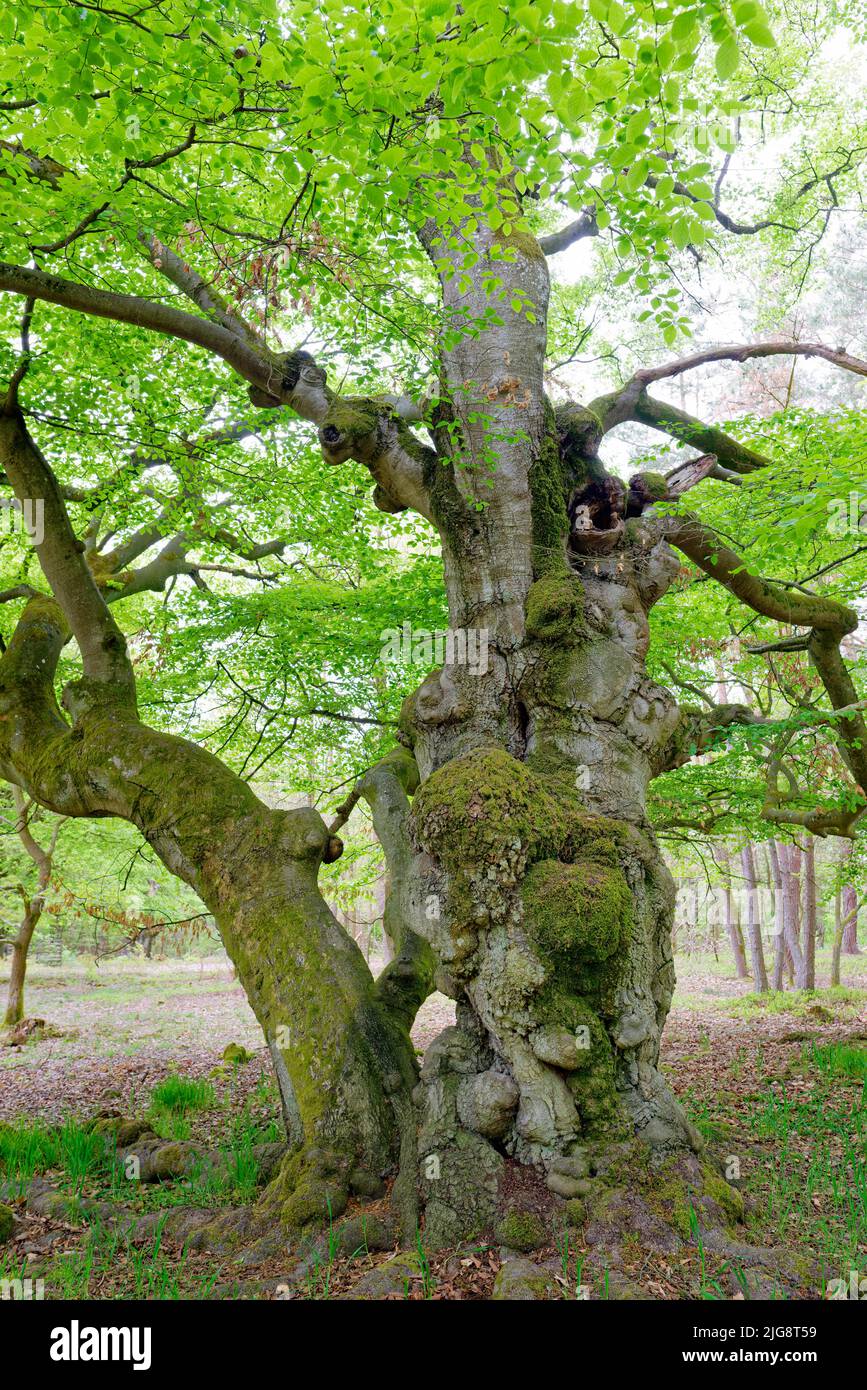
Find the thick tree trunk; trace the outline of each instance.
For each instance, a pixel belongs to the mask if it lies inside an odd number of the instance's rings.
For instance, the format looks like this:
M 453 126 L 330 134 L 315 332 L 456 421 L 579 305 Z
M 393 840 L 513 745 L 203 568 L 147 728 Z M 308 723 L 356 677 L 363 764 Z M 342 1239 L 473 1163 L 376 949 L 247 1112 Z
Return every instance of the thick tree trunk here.
M 264 806 L 241 779 L 203 749 L 140 724 L 126 701 L 85 681 L 64 692 L 74 722 L 71 727 L 58 715 L 51 679 L 68 630 L 54 602 L 32 599 L 0 664 L 0 771 L 60 815 L 116 815 L 134 823 L 170 870 L 192 886 L 213 913 L 224 943 L 268 1043 L 274 1063 L 286 1127 L 294 1152 L 269 1195 L 291 1226 L 342 1211 L 350 1188 L 369 1192 L 396 1166 L 411 1116 L 410 1094 L 418 1073 L 404 1022 L 379 992 L 359 949 L 331 914 L 316 885 L 319 865 L 338 851 L 320 815 L 311 808 L 280 812 Z
M 543 390 L 548 281 L 545 259 L 532 236 L 488 231 L 483 217 L 473 233 L 479 260 L 468 274 L 460 236 L 447 252 L 437 227 L 424 232 L 435 262 L 454 253 L 458 274 L 442 277 L 446 323 L 472 329 L 444 349 L 441 397 L 432 426 L 437 452 L 417 446 L 410 499 L 439 529 L 453 642 L 447 661 L 406 702 L 399 727 L 403 748 L 361 785 L 390 865 L 386 929 L 398 948 L 378 983 L 317 892 L 317 870 L 334 848 L 316 811 L 272 812 L 210 754 L 140 725 L 124 640 L 86 572 L 56 489 L 46 508 L 46 542 L 39 559 L 82 649 L 85 676 L 63 694 L 73 727 L 58 716 L 50 684 L 66 631 L 51 601 L 32 600 L 0 669 L 0 773 L 31 787 L 44 805 L 75 815 L 119 815 L 133 822 L 171 870 L 191 884 L 209 907 L 271 1048 L 294 1153 L 269 1194 L 291 1224 L 342 1210 L 348 1188 L 368 1189 L 402 1156 L 403 1212 L 411 1214 L 416 1148 L 421 1167 L 428 1244 L 449 1244 L 493 1226 L 505 1155 L 542 1166 L 555 1193 L 590 1165 L 582 1147 L 641 1138 L 655 1163 L 702 1147 L 658 1068 L 660 1039 L 675 983 L 670 941 L 675 892 L 645 812 L 648 782 L 693 754 L 695 724 L 647 674 L 648 612 L 681 568 L 644 506 L 668 486 L 646 474 L 634 502 L 598 462 L 599 417 L 576 406 L 554 413 Z M 370 456 L 380 506 L 399 506 L 407 494 L 376 442 L 390 427 L 381 409 L 338 401 L 317 414 L 323 451 L 332 462 Z M 407 1029 L 436 972 L 437 985 L 456 1000 L 457 1022 L 428 1049 L 419 1090 L 420 1131 L 410 1099 L 416 1076 Z M 8 462 L 22 496 L 43 473 L 20 420 L 9 420 Z M 490 273 L 498 278 L 498 312 L 492 315 Z
M 562 1162 L 588 1141 L 609 1143 L 637 1133 L 661 1156 L 699 1143 L 657 1068 L 660 1038 L 675 981 L 670 942 L 675 890 L 645 815 L 645 791 L 681 721 L 675 702 L 647 677 L 648 611 L 678 571 L 676 558 L 636 519 L 628 533 L 607 507 L 596 458 L 599 422 L 585 410 L 556 421 L 541 390 L 547 270 L 534 242 L 514 245 L 515 261 L 497 269 L 533 293 L 536 326 L 508 313 L 509 325 L 448 351 L 437 440 L 440 461 L 430 481 L 434 517 L 442 537 L 451 629 L 478 633 L 488 652 L 485 668 L 455 659 L 428 678 L 403 709 L 402 735 L 413 748 L 421 779 L 410 814 L 418 874 L 413 924 L 440 960 L 437 984 L 457 1001 L 457 1026 L 436 1040 L 425 1059 L 420 1144 L 428 1237 L 433 1245 L 452 1243 L 492 1218 L 504 1153 L 544 1166 L 556 1191 Z M 567 507 L 598 486 L 587 534 L 571 540 Z M 443 286 L 448 308 L 486 313 L 483 290 L 460 297 L 454 279 Z M 488 489 L 488 457 L 496 438 L 496 486 Z

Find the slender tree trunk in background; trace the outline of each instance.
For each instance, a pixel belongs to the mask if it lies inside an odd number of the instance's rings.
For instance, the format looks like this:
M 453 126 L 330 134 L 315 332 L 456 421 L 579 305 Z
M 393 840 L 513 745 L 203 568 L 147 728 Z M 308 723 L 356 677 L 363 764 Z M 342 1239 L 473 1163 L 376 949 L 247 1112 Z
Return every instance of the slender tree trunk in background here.
M 44 908 L 45 894 L 49 885 L 57 837 L 63 821 L 56 821 L 52 831 L 49 847 L 45 849 L 36 841 L 29 827 L 29 806 L 19 787 L 12 787 L 17 815 L 16 829 L 21 843 L 37 869 L 37 890 L 32 899 L 20 888 L 24 906 L 24 914 L 16 936 L 12 942 L 12 956 L 4 1022 L 4 1026 L 13 1026 L 24 1018 L 24 988 L 30 944 Z
M 762 942 L 754 857 L 752 845 L 747 843 L 741 850 L 740 859 L 744 883 L 747 893 L 747 939 L 749 943 L 753 980 L 756 992 L 767 992 L 769 987 Z
M 842 911 L 841 891 L 838 883 L 834 901 L 835 923 L 834 935 L 832 947 L 832 956 L 830 978 L 831 987 L 839 986 L 841 982 L 841 957 L 845 923 Z
M 706 921 L 708 926 L 710 942 L 715 961 L 719 962 L 718 938 L 719 918 L 716 910 L 716 903 L 714 898 L 710 907 L 706 909 Z
M 26 908 L 17 933 L 12 942 L 11 962 L 4 1021 L 4 1026 L 12 1026 L 21 1021 L 24 1015 L 24 986 L 29 948 L 40 914 L 37 910 L 35 914 Z
M 723 877 L 723 905 L 726 931 L 731 945 L 737 978 L 746 979 L 749 975 L 742 932 L 733 910 L 732 888 L 730 858 L 727 849 L 722 848 L 720 852 L 720 866 Z
M 843 952 L 850 955 L 860 955 L 861 951 L 857 940 L 859 904 L 858 906 L 857 890 L 854 885 L 848 884 L 844 886 L 842 897 L 842 908 L 845 925 L 844 929 Z
M 784 971 L 786 963 L 787 951 L 785 939 L 785 907 L 783 878 L 777 842 L 772 839 L 768 843 L 768 856 L 773 885 L 775 922 L 774 931 L 774 956 L 772 988 L 780 992 L 784 987 Z
M 817 895 L 815 871 L 815 841 L 812 835 L 807 835 L 805 839 L 802 858 L 803 862 L 803 949 L 805 968 L 805 989 L 815 989 L 815 959 L 817 924 Z
M 794 988 L 798 974 L 798 959 L 800 959 L 800 886 L 798 878 L 792 878 L 792 859 L 788 852 L 791 847 L 788 841 L 779 841 L 779 862 L 782 868 L 782 882 L 784 880 L 786 972 L 789 978 L 789 988 Z
M 783 878 L 785 911 L 784 922 L 784 932 L 787 949 L 793 966 L 795 988 L 806 988 L 806 963 L 800 946 L 800 897 L 799 876 L 797 871 L 800 855 L 796 847 L 782 842 L 777 842 L 777 846 Z
M 844 923 L 844 930 L 842 948 L 844 954 L 856 955 L 861 954 L 857 939 L 858 923 L 858 899 L 856 885 L 850 881 L 853 870 L 852 861 L 855 845 L 850 841 L 842 841 L 840 858 L 841 862 L 840 874 L 843 878 L 841 894 L 841 907 Z
M 821 853 L 817 853 L 815 860 L 816 910 L 816 942 L 819 949 L 824 949 L 827 939 L 827 904 L 821 891 L 821 884 L 820 873 L 822 865 Z
M 793 932 L 799 946 L 802 947 L 802 931 L 803 927 L 801 881 L 803 862 L 803 857 L 800 846 L 795 840 L 787 844 L 787 856 L 790 874 L 792 879 L 792 886 L 794 910 Z
M 698 893 L 695 883 L 692 878 L 685 880 L 684 895 L 687 903 L 686 916 L 686 941 L 685 945 L 686 953 L 691 957 L 695 955 L 697 946 Z

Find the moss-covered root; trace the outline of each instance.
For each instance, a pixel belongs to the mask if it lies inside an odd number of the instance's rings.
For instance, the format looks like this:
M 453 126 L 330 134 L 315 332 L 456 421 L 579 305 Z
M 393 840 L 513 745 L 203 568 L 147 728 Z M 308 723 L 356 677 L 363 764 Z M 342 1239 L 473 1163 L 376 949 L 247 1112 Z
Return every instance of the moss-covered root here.
M 260 1209 L 269 1213 L 290 1233 L 297 1233 L 310 1226 L 326 1226 L 341 1216 L 346 1209 L 350 1193 L 351 1157 L 345 1153 L 316 1148 L 306 1148 L 286 1157 L 277 1176 L 265 1190 L 259 1202 Z

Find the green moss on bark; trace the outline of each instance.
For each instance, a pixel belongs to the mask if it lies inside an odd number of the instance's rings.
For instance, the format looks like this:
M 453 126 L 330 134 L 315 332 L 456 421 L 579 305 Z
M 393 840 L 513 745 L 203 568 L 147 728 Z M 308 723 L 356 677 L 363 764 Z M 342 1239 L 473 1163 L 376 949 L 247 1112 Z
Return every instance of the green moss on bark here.
M 610 959 L 626 950 L 632 925 L 632 896 L 620 867 L 592 860 L 569 864 L 547 859 L 533 866 L 526 876 L 522 890 L 526 931 L 541 955 L 555 964 L 564 977 L 571 977 L 580 990 L 598 988 Z
M 533 570 L 536 578 L 552 574 L 565 576 L 569 573 L 566 557 L 566 544 L 569 526 L 566 504 L 569 491 L 560 456 L 554 413 L 550 403 L 546 402 L 543 446 L 538 456 L 531 465 L 528 475 L 531 497 L 531 512 L 533 539 Z
M 526 766 L 497 745 L 474 750 L 442 766 L 421 786 L 413 802 L 413 818 L 417 836 L 445 867 L 456 872 L 469 864 L 496 863 L 516 841 L 530 856 L 560 842 L 568 831 L 568 810 Z
M 705 1195 L 711 1198 L 721 1209 L 728 1225 L 733 1226 L 744 1221 L 745 1209 L 743 1195 L 708 1165 L 703 1163 L 701 1169 Z
M 529 638 L 547 642 L 572 643 L 582 637 L 583 623 L 583 588 L 577 575 L 550 573 L 537 580 L 529 590 L 526 603 L 526 631 Z

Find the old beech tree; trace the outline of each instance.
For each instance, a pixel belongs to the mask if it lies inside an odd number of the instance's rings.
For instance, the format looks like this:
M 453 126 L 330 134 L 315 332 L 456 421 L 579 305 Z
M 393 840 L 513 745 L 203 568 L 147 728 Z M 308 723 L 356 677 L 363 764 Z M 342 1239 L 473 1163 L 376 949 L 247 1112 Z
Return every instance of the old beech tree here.
M 674 889 L 645 813 L 650 779 L 713 746 L 752 714 L 736 705 L 687 710 L 647 675 L 648 613 L 687 559 L 758 614 L 787 626 L 822 680 L 841 757 L 855 786 L 867 787 L 867 731 L 840 645 L 858 618 L 835 600 L 761 578 L 676 500 L 690 488 L 732 482 L 767 461 L 729 435 L 657 399 L 654 386 L 706 362 L 807 354 L 863 377 L 867 363 L 817 342 L 770 339 L 650 364 L 602 398 L 551 401 L 545 379 L 550 258 L 586 237 L 608 237 L 654 307 L 666 343 L 677 337 L 668 263 L 715 238 L 813 235 L 842 174 L 830 158 L 813 186 L 772 190 L 764 217 L 739 222 L 676 122 L 701 100 L 763 102 L 785 66 L 759 6 L 539 3 L 493 11 L 489 4 L 394 0 L 363 14 L 337 3 L 215 7 L 211 16 L 181 2 L 134 10 L 26 5 L 6 13 L 3 91 L 4 313 L 17 356 L 3 386 L 0 451 L 4 483 L 20 501 L 42 500 L 41 578 L 2 595 L 21 610 L 0 666 L 0 772 L 27 796 L 63 817 L 124 817 L 212 912 L 271 1050 L 292 1149 L 266 1200 L 290 1227 L 343 1211 L 349 1192 L 370 1193 L 390 1174 L 408 1235 L 423 1208 L 430 1241 L 447 1244 L 492 1223 L 505 1154 L 534 1166 L 565 1194 L 587 1148 L 638 1139 L 659 1161 L 699 1145 L 656 1065 L 674 981 L 670 942 Z M 103 536 L 108 482 L 86 528 L 71 519 L 83 495 L 41 437 L 33 355 L 64 371 L 64 335 L 79 316 L 177 340 L 210 362 L 228 433 L 241 384 L 249 399 L 243 429 L 277 428 L 282 417 L 306 421 L 341 488 L 341 464 L 354 459 L 368 470 L 378 509 L 418 513 L 439 537 L 451 627 L 487 633 L 487 673 L 456 663 L 433 671 L 404 704 L 394 750 L 366 774 L 330 825 L 314 809 L 273 810 L 210 751 L 142 723 L 122 613 L 131 597 L 196 571 L 196 527 L 179 534 L 158 518 L 150 529 Z M 436 385 L 426 391 L 337 391 L 314 346 L 333 330 L 352 379 L 354 300 L 366 294 L 400 324 L 402 296 L 424 309 L 436 349 Z M 357 798 L 366 799 L 389 866 L 388 922 L 398 953 L 378 979 L 321 897 L 318 871 L 342 852 L 339 831 Z M 316 331 L 295 351 L 276 347 L 280 295 L 297 275 L 331 277 L 344 250 L 357 267 L 331 322 L 309 303 Z M 606 434 L 635 420 L 692 447 L 677 469 L 620 480 L 604 466 Z M 419 1073 L 408 1033 L 418 1007 L 435 986 L 456 1000 L 457 1024 L 433 1043 Z M 850 835 L 862 803 L 843 813 L 793 811 L 771 797 L 769 817 Z M 222 531 L 228 570 L 269 553 Z M 81 669 L 58 688 L 57 665 L 73 653 Z M 141 478 L 148 461 L 135 458 L 120 469 Z

